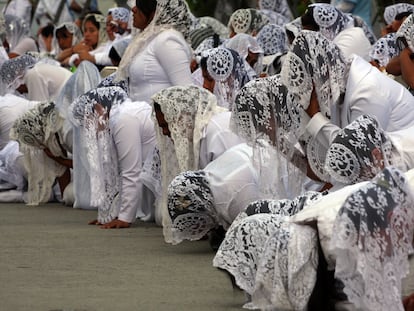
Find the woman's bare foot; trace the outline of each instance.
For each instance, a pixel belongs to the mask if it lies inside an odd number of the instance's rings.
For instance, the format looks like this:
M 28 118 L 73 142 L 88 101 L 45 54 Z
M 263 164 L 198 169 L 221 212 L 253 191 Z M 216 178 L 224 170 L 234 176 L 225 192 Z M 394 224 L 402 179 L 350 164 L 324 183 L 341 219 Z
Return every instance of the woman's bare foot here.
M 96 219 L 93 220 L 89 222 L 88 221 L 88 225 L 103 225 Z
M 101 224 L 100 228 L 105 229 L 112 229 L 117 228 L 115 229 L 124 228 L 128 228 L 130 227 L 130 223 L 126 222 L 123 221 L 118 219 L 115 219 L 110 222 L 102 225 Z

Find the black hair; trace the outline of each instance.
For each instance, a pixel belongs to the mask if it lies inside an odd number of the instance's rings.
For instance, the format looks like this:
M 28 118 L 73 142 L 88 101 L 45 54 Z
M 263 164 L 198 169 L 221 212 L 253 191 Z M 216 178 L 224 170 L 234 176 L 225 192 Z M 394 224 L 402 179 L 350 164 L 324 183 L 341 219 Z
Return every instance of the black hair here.
M 209 58 L 205 56 L 201 58 L 200 63 L 200 67 L 204 70 L 208 69 L 207 68 L 207 58 Z
M 406 17 L 410 16 L 413 12 L 411 11 L 405 11 L 407 12 L 402 12 L 397 14 L 394 19 L 395 20 L 400 21 Z
M 48 24 L 42 28 L 40 32 L 42 36 L 47 37 L 52 36 L 54 35 L 54 31 L 55 27 L 53 24 Z
M 111 60 L 115 63 L 119 64 L 121 60 L 121 56 L 118 53 L 114 47 L 111 47 L 111 48 L 108 55 Z
M 314 7 L 310 6 L 301 17 L 302 28 L 307 29 L 315 31 L 319 31 L 320 29 L 319 25 L 315 22 L 315 20 L 313 16 L 313 8 Z
M 88 21 L 92 22 L 97 28 L 99 31 L 100 27 L 100 24 L 96 19 L 95 15 L 93 15 L 98 13 L 89 13 L 85 18 L 83 21 L 83 25 Z M 89 15 L 90 14 L 92 15 Z
M 157 4 L 157 1 L 155 0 L 136 0 L 136 7 L 149 19 L 154 12 L 155 12 Z

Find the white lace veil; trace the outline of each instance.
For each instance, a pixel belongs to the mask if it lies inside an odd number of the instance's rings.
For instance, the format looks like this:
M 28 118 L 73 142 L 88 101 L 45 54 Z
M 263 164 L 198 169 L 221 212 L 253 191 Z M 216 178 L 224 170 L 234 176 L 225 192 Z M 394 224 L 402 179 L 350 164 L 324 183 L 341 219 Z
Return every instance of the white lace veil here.
M 376 119 L 370 116 L 362 115 L 348 125 L 338 133 L 328 149 L 326 157 L 325 168 L 329 175 L 335 180 L 345 184 L 351 184 L 372 179 L 376 175 L 382 170 L 382 166 L 398 165 L 399 159 L 394 158 L 392 152 L 393 146 L 391 141 L 383 130 L 380 128 Z M 374 158 L 372 153 L 375 148 L 379 150 L 383 159 L 381 163 L 377 163 L 378 159 Z
M 199 170 L 199 164 L 200 142 L 202 138 L 204 128 L 208 123 L 212 116 L 220 112 L 225 111 L 225 109 L 217 106 L 217 100 L 215 96 L 205 89 L 197 86 L 174 86 L 162 90 L 152 96 L 152 102 L 156 103 L 160 106 L 166 122 L 171 133 L 171 138 L 163 135 L 161 130 L 157 125 L 156 132 L 161 164 L 162 188 L 162 195 L 160 203 L 162 214 L 162 219 L 164 230 L 164 236 L 167 242 L 171 241 L 171 220 L 168 214 L 167 207 L 167 189 L 169 184 L 178 173 L 189 170 Z M 153 121 L 157 124 L 157 120 Z
M 401 51 L 397 44 L 397 38 L 396 33 L 390 33 L 377 40 L 370 50 L 369 55 L 370 59 L 377 61 L 380 67 L 385 67 L 393 57 L 398 56 Z
M 330 40 L 334 40 L 337 35 L 342 31 L 347 28 L 353 26 L 353 21 L 351 17 L 344 13 L 340 10 L 336 8 L 332 5 L 324 3 L 316 3 L 308 6 L 308 13 L 306 14 L 311 14 L 315 22 L 319 27 L 319 31 Z
M 226 270 L 234 276 L 238 286 L 252 296 L 252 302 L 244 306 L 252 308 L 266 310 L 304 310 L 308 302 L 316 280 L 316 269 L 318 257 L 317 246 L 317 232 L 309 226 L 298 226 L 289 223 L 289 216 L 293 215 L 320 198 L 323 194 L 316 192 L 308 192 L 292 200 L 262 200 L 249 204 L 245 211 L 240 213 L 231 225 L 213 261 L 214 266 Z
M 128 76 L 128 69 L 135 56 L 139 54 L 153 38 L 154 38 L 161 32 L 167 29 L 174 29 L 182 33 L 185 39 L 189 41 L 190 32 L 193 26 L 193 16 L 190 11 L 187 4 L 184 0 L 158 0 L 154 17 L 150 24 L 141 32 L 137 33 L 131 42 L 124 54 L 118 67 L 116 80 L 125 80 Z
M 321 113 L 335 124 L 339 124 L 339 116 L 331 114 L 331 111 L 339 111 L 335 107 L 342 104 L 342 97 L 345 92 L 346 84 L 350 65 L 346 62 L 342 53 L 338 47 L 319 32 L 303 30 L 295 38 L 282 66 L 281 75 L 282 82 L 294 96 L 295 100 L 292 102 L 297 106 L 298 116 L 292 119 L 294 122 L 299 121 L 298 125 L 294 123 L 290 125 L 296 136 L 304 143 L 311 168 L 320 179 L 324 181 L 329 181 L 329 177 L 324 170 L 325 154 L 326 150 L 320 146 L 318 142 L 310 137 L 304 135 L 307 118 L 302 117 L 306 114 L 305 110 L 309 106 L 312 90 L 315 89 Z
M 400 38 L 404 38 L 406 41 L 410 49 L 414 54 L 414 13 L 413 13 L 405 19 L 396 34 L 397 38 L 397 40 L 400 40 Z
M 28 204 L 31 205 L 48 202 L 51 196 L 52 190 L 56 177 L 62 176 L 66 168 L 49 157 L 44 153 L 43 149 L 48 148 L 54 156 L 67 158 L 67 156 L 60 143 L 58 137 L 58 132 L 61 128 L 63 124 L 63 120 L 58 113 L 53 102 L 44 102 L 39 104 L 25 113 L 20 118 L 16 120 L 10 132 L 10 138 L 19 142 L 20 146 L 20 150 L 24 155 L 25 166 L 28 171 Z
M 100 74 L 96 66 L 92 63 L 88 61 L 82 61 L 73 75 L 67 81 L 61 91 L 56 100 L 56 108 L 61 116 L 65 121 L 63 125 L 64 131 L 68 136 L 71 131 L 73 138 L 71 149 L 73 161 L 73 166 L 72 175 L 75 200 L 73 204 L 74 208 L 81 208 L 90 209 L 90 198 L 91 188 L 86 153 L 87 149 L 82 146 L 83 138 L 83 133 L 80 127 L 73 126 L 71 122 L 71 114 L 70 105 L 80 96 L 92 89 L 96 87 L 101 80 Z
M 261 29 L 257 35 L 257 42 L 262 48 L 265 56 L 279 54 L 277 55 L 285 54 L 288 50 L 288 43 L 286 33 L 284 28 L 278 25 L 274 24 L 267 24 Z
M 240 33 L 229 39 L 229 40 L 225 41 L 224 46 L 227 48 L 234 50 L 239 53 L 239 54 L 245 63 L 246 69 L 253 68 L 254 72 L 250 77 L 251 79 L 256 77 L 262 72 L 262 68 L 263 56 L 264 52 L 262 48 L 259 44 L 256 38 L 248 34 Z M 258 60 L 252 68 L 246 60 L 249 52 L 258 54 Z
M 20 85 L 24 83 L 24 76 L 28 70 L 32 68 L 37 62 L 36 58 L 28 54 L 24 54 L 15 58 L 9 59 L 3 62 L 0 68 L 1 84 L 1 95 L 14 92 Z
M 239 9 L 233 12 L 230 18 L 228 23 L 228 27 L 233 29 L 235 33 L 244 33 L 252 35 L 256 35 L 264 25 L 268 23 L 269 21 L 268 17 L 256 9 L 250 8 L 244 9 Z
M 199 240 L 205 236 L 208 232 L 219 225 L 219 218 L 215 209 L 214 198 L 209 185 L 205 172 L 201 171 L 188 171 L 181 173 L 174 178 L 168 187 L 168 211 L 172 221 L 171 229 L 172 243 L 177 244 L 185 240 Z
M 90 180 L 84 182 L 90 185 L 91 190 L 89 208 L 98 208 L 98 220 L 101 224 L 109 222 L 118 216 L 120 200 L 119 201 L 120 179 L 116 149 L 109 128 L 109 117 L 110 111 L 113 106 L 122 104 L 127 98 L 127 95 L 121 87 L 104 87 L 92 89 L 79 97 L 73 102 L 69 108 L 71 120 L 76 130 L 79 131 L 78 153 L 82 162 L 83 167 L 87 170 Z
M 391 24 L 399 13 L 408 12 L 414 12 L 414 4 L 404 3 L 397 3 L 395 4 L 386 6 L 384 10 L 383 16 L 386 24 Z
M 7 41 L 10 47 L 10 51 L 14 49 L 19 42 L 24 38 L 30 36 L 30 25 L 26 23 L 24 19 L 20 17 L 13 15 L 7 14 L 4 15 L 5 23 L 5 29 Z
M 291 20 L 293 17 L 293 15 L 291 11 L 288 3 L 287 0 L 258 0 L 258 8 L 261 10 L 270 10 L 279 13 L 283 15 L 287 18 Z
M 295 197 L 303 192 L 302 186 L 305 179 L 305 163 L 300 164 L 300 160 L 295 158 L 300 156 L 295 151 L 294 145 L 297 141 L 281 125 L 292 122 L 290 109 L 294 107 L 292 102 L 293 97 L 281 82 L 280 76 L 276 75 L 271 77 L 263 78 L 251 81 L 244 86 L 237 95 L 232 111 L 231 122 L 231 129 L 253 147 L 254 161 L 256 168 L 259 173 L 260 189 L 264 198 L 281 199 Z M 292 159 L 291 163 L 288 159 Z M 300 167 L 295 166 L 294 163 Z
M 345 284 L 344 291 L 350 301 L 359 309 L 373 311 L 403 310 L 401 294 L 401 279 L 408 274 L 408 255 L 413 253 L 413 244 L 414 202 L 411 190 L 403 173 L 392 167 L 387 167 L 369 183 L 353 193 L 348 197 L 339 211 L 332 230 L 331 247 L 336 257 L 335 276 Z
M 231 109 L 236 96 L 238 92 L 251 78 L 246 70 L 247 66 L 251 68 L 242 58 L 239 53 L 231 49 L 222 47 L 218 47 L 208 51 L 207 58 L 207 72 L 215 81 L 215 85 L 214 92 L 218 99 L 218 105 Z

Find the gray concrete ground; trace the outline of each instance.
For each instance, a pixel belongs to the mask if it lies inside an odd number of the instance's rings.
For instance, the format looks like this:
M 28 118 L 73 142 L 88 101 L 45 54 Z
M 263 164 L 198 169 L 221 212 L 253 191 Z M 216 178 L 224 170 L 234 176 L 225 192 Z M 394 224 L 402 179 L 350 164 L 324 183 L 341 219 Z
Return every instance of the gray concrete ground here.
M 164 243 L 161 228 L 151 224 L 139 222 L 129 229 L 103 230 L 96 226 L 87 225 L 88 221 L 96 218 L 96 212 L 74 209 L 54 203 L 33 207 L 22 204 L 0 204 L 0 310 L 9 311 L 78 311 L 168 310 L 206 310 L 240 310 L 245 296 L 239 291 L 233 291 L 230 281 L 224 273 L 212 267 L 213 253 L 207 241 L 187 242 L 175 246 Z

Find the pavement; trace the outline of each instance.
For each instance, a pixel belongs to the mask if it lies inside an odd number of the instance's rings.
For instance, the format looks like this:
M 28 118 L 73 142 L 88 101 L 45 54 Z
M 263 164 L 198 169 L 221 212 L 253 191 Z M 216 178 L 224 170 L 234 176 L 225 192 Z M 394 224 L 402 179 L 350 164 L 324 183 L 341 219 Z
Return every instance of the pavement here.
M 178 245 L 170 245 L 164 242 L 161 228 L 152 223 L 138 222 L 128 229 L 101 229 L 97 226 L 87 225 L 88 221 L 96 218 L 96 211 L 74 209 L 57 203 L 50 203 L 38 206 L 28 206 L 21 204 L 1 203 L 0 208 L 0 311 L 89 311 L 160 310 L 195 311 L 242 310 L 244 299 L 243 293 L 233 289 L 228 276 L 211 265 L 214 254 L 207 241 L 185 242 Z

